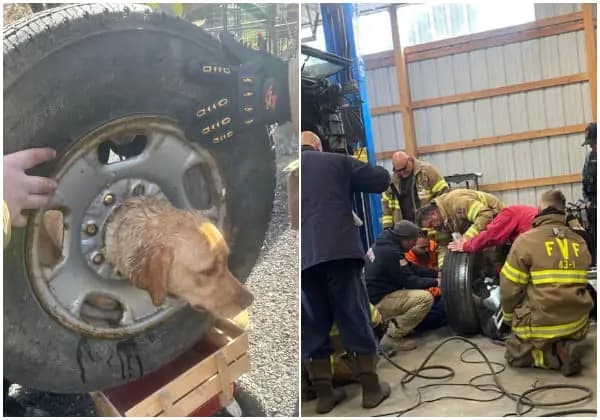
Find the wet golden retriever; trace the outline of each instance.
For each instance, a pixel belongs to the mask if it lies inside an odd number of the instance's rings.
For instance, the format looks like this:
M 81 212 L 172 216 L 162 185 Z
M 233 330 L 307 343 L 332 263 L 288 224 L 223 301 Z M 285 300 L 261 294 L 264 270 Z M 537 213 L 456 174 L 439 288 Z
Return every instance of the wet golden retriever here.
M 134 197 L 126 200 L 115 212 L 106 226 L 105 237 L 105 255 L 108 262 L 112 263 L 120 273 L 137 287 L 148 291 L 155 306 L 160 306 L 169 293 L 188 302 L 196 310 L 208 312 L 226 318 L 231 318 L 250 305 L 253 300 L 252 294 L 233 276 L 228 267 L 229 248 L 220 231 L 207 219 L 196 212 L 174 208 L 166 200 L 150 197 Z
M 103 252 L 108 262 L 135 286 L 148 292 L 154 305 L 161 306 L 168 293 L 188 302 L 194 309 L 225 318 L 232 318 L 252 303 L 254 296 L 233 276 L 228 267 L 229 247 L 217 227 L 197 212 L 175 208 L 165 200 L 152 197 L 134 197 L 126 200 L 115 211 L 106 225 Z M 43 266 L 52 267 L 58 262 L 62 253 L 64 224 L 61 212 L 48 210 L 44 215 L 40 238 L 40 258 Z M 103 308 L 105 303 L 101 297 L 90 297 L 93 304 Z

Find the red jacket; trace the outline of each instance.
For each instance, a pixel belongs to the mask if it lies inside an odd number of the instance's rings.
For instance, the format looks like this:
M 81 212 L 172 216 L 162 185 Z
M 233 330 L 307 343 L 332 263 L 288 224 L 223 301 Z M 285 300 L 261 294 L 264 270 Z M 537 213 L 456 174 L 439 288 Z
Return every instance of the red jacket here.
M 539 209 L 535 207 L 522 205 L 512 205 L 504 208 L 498 214 L 487 226 L 487 228 L 478 235 L 464 243 L 463 250 L 469 253 L 475 253 L 487 247 L 499 245 L 514 241 L 518 235 L 531 229 L 534 217 L 539 213 Z

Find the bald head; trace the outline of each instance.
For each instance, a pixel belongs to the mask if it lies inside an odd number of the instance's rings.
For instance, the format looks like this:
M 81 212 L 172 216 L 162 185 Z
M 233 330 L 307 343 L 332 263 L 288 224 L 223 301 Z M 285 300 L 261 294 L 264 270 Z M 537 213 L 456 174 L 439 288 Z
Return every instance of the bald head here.
M 314 133 L 310 131 L 303 131 L 301 134 L 301 145 L 304 146 L 308 146 L 312 147 L 315 151 L 322 151 L 322 145 L 320 140 L 318 136 Z
M 409 177 L 413 173 L 413 168 L 414 158 L 402 151 L 396 151 L 392 156 L 393 173 L 403 178 Z

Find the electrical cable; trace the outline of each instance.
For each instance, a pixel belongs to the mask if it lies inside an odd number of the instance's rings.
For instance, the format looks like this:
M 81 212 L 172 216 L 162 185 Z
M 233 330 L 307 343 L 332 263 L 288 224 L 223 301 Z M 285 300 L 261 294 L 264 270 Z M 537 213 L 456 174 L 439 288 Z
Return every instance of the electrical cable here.
M 424 404 L 431 403 L 446 399 L 452 399 L 479 402 L 491 402 L 506 397 L 514 401 L 516 405 L 515 412 L 506 414 L 503 416 L 523 416 L 538 407 L 559 407 L 586 401 L 592 398 L 593 392 L 590 388 L 580 385 L 554 384 L 535 386 L 521 394 L 509 392 L 500 382 L 498 375 L 506 370 L 506 366 L 499 362 L 490 361 L 485 354 L 477 344 L 466 338 L 458 336 L 453 336 L 442 341 L 431 351 L 418 368 L 412 371 L 401 366 L 383 352 L 379 352 L 392 366 L 405 373 L 401 381 L 401 386 L 405 386 L 416 378 L 439 380 L 455 377 L 455 371 L 450 367 L 442 365 L 436 365 L 426 366 L 429 361 L 439 349 L 447 343 L 453 341 L 461 341 L 471 346 L 461 353 L 460 362 L 471 364 L 484 364 L 489 368 L 489 373 L 480 374 L 471 378 L 468 383 L 440 383 L 424 385 L 417 388 L 417 400 L 415 404 L 405 409 L 377 415 L 373 417 L 381 417 L 394 415 L 400 417 Z M 428 388 L 445 386 L 458 387 L 470 387 L 485 393 L 491 392 L 497 394 L 491 398 L 487 399 L 457 396 L 444 396 L 429 400 L 423 400 L 422 391 Z M 582 391 L 584 395 L 570 399 L 556 402 L 543 402 L 535 401 L 529 398 L 530 394 L 557 389 L 569 389 Z M 575 414 L 597 414 L 595 409 L 568 409 L 545 414 L 540 417 L 563 416 Z M 466 353 L 473 350 L 477 351 L 484 360 L 480 361 L 468 360 L 464 357 Z M 494 383 L 475 384 L 475 381 L 488 376 L 492 377 Z M 439 375 L 426 375 L 421 372 L 429 370 L 440 370 L 447 372 Z

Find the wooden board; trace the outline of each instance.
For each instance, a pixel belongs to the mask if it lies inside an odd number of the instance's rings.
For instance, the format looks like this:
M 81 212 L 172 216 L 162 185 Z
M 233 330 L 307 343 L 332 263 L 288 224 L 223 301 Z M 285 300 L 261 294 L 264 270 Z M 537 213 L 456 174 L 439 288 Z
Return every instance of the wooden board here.
M 104 416 L 149 417 L 184 417 L 196 412 L 198 408 L 208 404 L 215 405 L 215 398 L 219 408 L 229 403 L 233 397 L 232 383 L 242 375 L 250 370 L 247 333 L 228 320 L 220 320 L 202 340 L 172 362 L 152 373 L 129 384 L 90 394 L 100 415 Z

